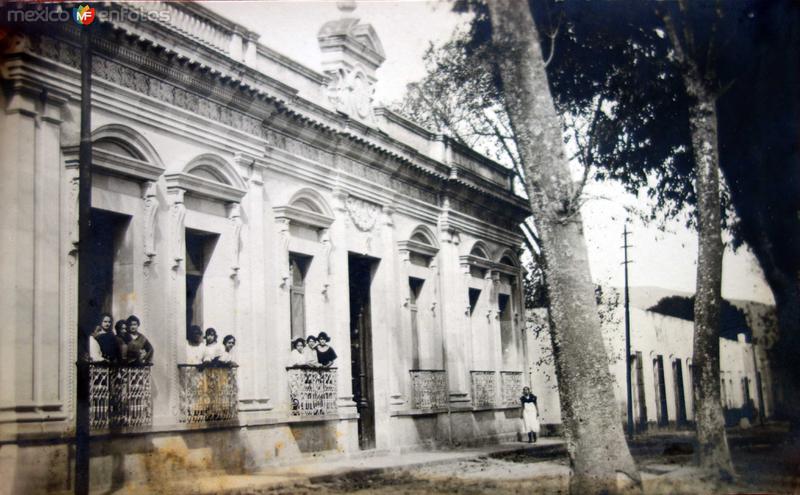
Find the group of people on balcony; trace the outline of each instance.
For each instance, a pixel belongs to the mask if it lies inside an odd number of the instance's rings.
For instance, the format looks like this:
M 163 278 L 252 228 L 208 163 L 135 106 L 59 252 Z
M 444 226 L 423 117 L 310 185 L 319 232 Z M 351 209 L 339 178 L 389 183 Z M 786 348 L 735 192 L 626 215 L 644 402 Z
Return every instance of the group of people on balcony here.
M 204 334 L 200 326 L 193 325 L 189 327 L 188 343 L 186 357 L 186 363 L 192 365 L 212 367 L 228 367 L 239 366 L 236 364 L 233 350 L 236 344 L 236 340 L 234 336 L 229 334 L 224 337 L 221 344 L 218 341 L 218 336 L 216 330 L 210 327 L 206 329 Z
M 318 336 L 310 335 L 305 338 L 297 338 L 292 341 L 291 346 L 291 366 L 301 366 L 330 368 L 335 362 L 337 355 L 333 348 L 329 345 L 330 337 L 324 332 L 320 332 Z
M 104 362 L 120 365 L 149 365 L 152 361 L 154 351 L 153 346 L 139 330 L 141 325 L 140 319 L 134 315 L 130 315 L 127 319 L 117 321 L 112 328 L 113 316 L 108 313 L 102 313 L 99 322 L 91 331 L 89 339 L 89 361 L 94 362 Z

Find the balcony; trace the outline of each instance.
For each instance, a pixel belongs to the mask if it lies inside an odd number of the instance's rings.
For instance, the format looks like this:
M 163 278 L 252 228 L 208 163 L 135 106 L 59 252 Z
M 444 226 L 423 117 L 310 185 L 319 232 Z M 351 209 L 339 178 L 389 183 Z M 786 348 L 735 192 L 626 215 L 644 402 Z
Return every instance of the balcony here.
M 520 406 L 519 400 L 522 394 L 523 384 L 523 372 L 505 371 L 500 371 L 501 382 L 502 406 Z
M 123 366 L 100 362 L 90 364 L 90 422 L 91 428 L 95 429 L 144 426 L 152 424 L 151 365 L 133 366 Z
M 238 411 L 238 395 L 237 366 L 213 367 L 199 365 L 179 364 L 180 402 L 179 421 L 183 423 L 197 423 L 236 420 Z
M 494 407 L 496 399 L 496 373 L 493 371 L 471 371 L 472 397 L 473 407 Z
M 292 405 L 291 415 L 296 416 L 321 416 L 337 414 L 337 368 L 324 368 L 297 366 L 295 367 L 287 367 L 290 400 Z
M 411 408 L 416 410 L 431 411 L 446 409 L 448 404 L 448 399 L 447 378 L 444 370 L 410 370 L 411 384 Z

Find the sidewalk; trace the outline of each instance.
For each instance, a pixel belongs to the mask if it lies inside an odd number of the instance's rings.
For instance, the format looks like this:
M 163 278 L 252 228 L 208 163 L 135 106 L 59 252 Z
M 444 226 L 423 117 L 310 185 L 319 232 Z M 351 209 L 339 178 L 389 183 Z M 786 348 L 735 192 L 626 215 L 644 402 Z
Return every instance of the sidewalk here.
M 157 486 L 147 485 L 130 485 L 111 492 L 115 495 L 137 495 L 162 493 L 179 494 L 244 494 L 270 490 L 291 494 L 291 487 L 326 482 L 347 477 L 368 476 L 456 462 L 488 458 L 493 456 L 523 451 L 535 453 L 536 457 L 549 458 L 563 455 L 563 440 L 559 438 L 542 438 L 535 444 L 516 442 L 453 450 L 424 451 L 399 454 L 391 453 L 372 455 L 368 452 L 360 452 L 346 458 L 318 459 L 300 459 L 294 464 L 266 468 L 251 474 L 210 473 L 188 479 L 178 480 Z M 95 493 L 109 494 L 108 490 Z

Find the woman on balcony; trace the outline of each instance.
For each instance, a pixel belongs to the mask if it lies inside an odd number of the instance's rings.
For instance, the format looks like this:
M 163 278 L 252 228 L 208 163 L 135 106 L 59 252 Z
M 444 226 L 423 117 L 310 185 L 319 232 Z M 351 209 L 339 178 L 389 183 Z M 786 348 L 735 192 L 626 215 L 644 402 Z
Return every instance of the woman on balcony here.
M 123 355 L 122 351 L 126 344 L 113 332 L 112 327 L 113 319 L 111 314 L 104 312 L 101 316 L 101 322 L 98 328 L 98 333 L 95 337 L 99 346 L 103 358 L 110 363 L 119 363 Z
M 144 335 L 139 332 L 140 322 L 139 318 L 132 314 L 127 320 L 128 331 L 129 339 L 127 343 L 126 362 L 130 364 L 138 365 L 151 364 L 154 352 L 153 347 Z
M 203 330 L 197 325 L 190 326 L 186 351 L 186 364 L 193 365 L 200 365 L 202 362 L 203 355 L 205 351 L 205 347 L 203 344 Z
M 297 338 L 292 341 L 292 349 L 290 353 L 290 366 L 307 366 L 307 361 L 305 350 L 306 345 L 303 338 Z
M 202 356 L 202 364 L 206 365 L 217 364 L 225 351 L 219 342 L 216 330 L 210 327 L 205 330 L 205 338 L 206 344 Z
M 229 334 L 223 338 L 223 343 L 224 351 L 219 359 L 219 362 L 227 366 L 235 366 L 237 365 L 234 359 L 233 349 L 236 345 L 236 341 L 234 336 Z
M 333 348 L 328 345 L 330 339 L 326 332 L 320 332 L 317 338 L 319 343 L 316 349 L 317 353 L 317 358 L 320 366 L 328 368 L 332 366 L 335 361 L 337 356 Z
M 317 356 L 316 348 L 318 345 L 317 337 L 313 335 L 309 335 L 306 339 L 306 346 L 304 351 L 305 361 L 306 359 L 305 365 L 313 367 L 319 367 L 320 365 L 318 361 Z
M 538 415 L 537 398 L 531 391 L 529 387 L 524 387 L 521 399 L 523 410 L 523 420 L 525 430 L 528 434 L 529 443 L 535 443 L 540 430 L 540 425 Z
M 116 338 L 116 342 L 118 346 L 118 357 L 119 355 L 118 363 L 124 363 L 127 356 L 127 344 L 129 340 L 127 321 L 123 319 L 116 322 L 114 326 L 114 333 Z
M 97 339 L 101 333 L 101 325 L 93 327 L 92 331 L 87 331 L 88 327 L 83 328 L 87 336 L 89 348 L 88 361 L 91 362 L 99 362 L 104 361 L 99 343 Z M 101 322 L 103 318 L 101 315 Z

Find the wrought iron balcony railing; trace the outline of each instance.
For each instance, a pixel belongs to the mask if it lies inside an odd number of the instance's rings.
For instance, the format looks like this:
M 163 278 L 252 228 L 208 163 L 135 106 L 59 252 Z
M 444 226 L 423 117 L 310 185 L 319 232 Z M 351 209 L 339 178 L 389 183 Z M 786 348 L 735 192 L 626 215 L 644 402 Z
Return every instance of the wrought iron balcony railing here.
M 471 371 L 472 396 L 473 406 L 478 407 L 494 406 L 496 399 L 496 373 L 493 371 Z
M 125 366 L 101 362 L 97 362 L 89 364 L 90 374 L 90 424 L 93 429 L 116 427 L 144 426 L 152 424 L 151 365 Z
M 447 378 L 444 370 L 410 370 L 411 382 L 411 405 L 412 409 L 421 410 L 434 410 L 445 409 L 448 404 Z
M 290 399 L 292 406 L 291 414 L 295 416 L 317 416 L 337 414 L 337 368 L 328 368 L 296 366 L 287 368 Z
M 522 396 L 523 382 L 523 372 L 505 371 L 500 371 L 501 382 L 502 404 L 504 406 L 520 406 L 519 398 Z
M 217 366 L 213 367 L 201 365 L 179 364 L 180 404 L 179 421 L 185 423 L 200 423 L 212 421 L 224 421 L 236 419 L 238 412 L 238 397 L 237 366 Z

